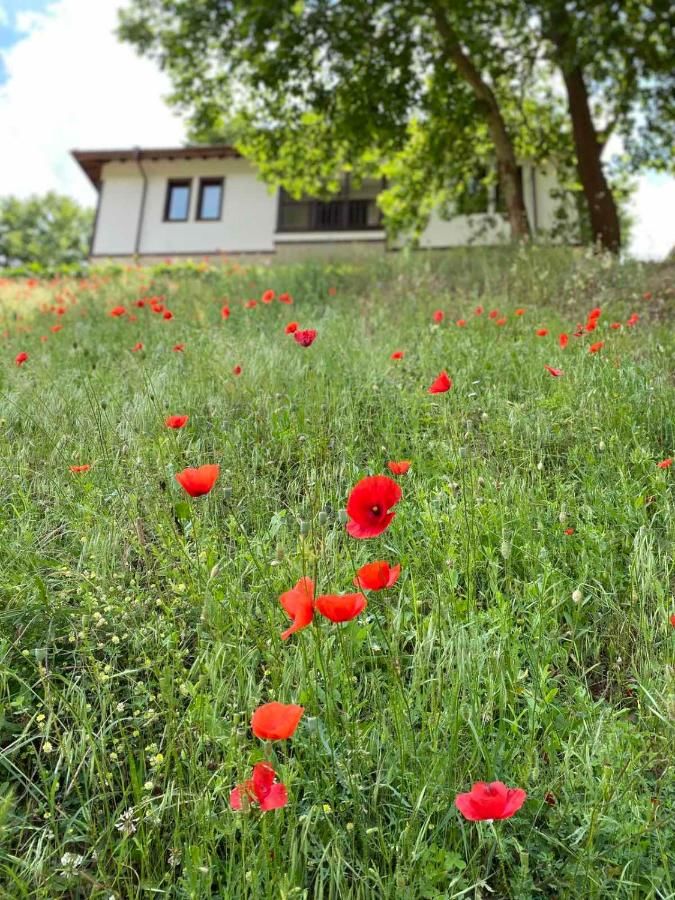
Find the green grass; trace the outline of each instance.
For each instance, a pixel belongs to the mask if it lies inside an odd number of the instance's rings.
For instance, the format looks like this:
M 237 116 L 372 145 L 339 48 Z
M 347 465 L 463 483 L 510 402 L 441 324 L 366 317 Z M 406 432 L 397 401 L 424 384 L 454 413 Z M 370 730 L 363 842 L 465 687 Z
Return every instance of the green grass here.
M 63 318 L 39 310 L 68 286 L 4 287 L 0 389 L 0 592 L 0 896 L 10 898 L 253 898 L 397 898 L 674 898 L 673 735 L 675 472 L 656 465 L 675 453 L 672 300 L 668 269 L 617 263 L 566 250 L 474 251 L 384 258 L 370 263 L 240 270 L 164 267 L 151 272 L 111 271 L 68 293 Z M 366 613 L 342 627 L 321 619 L 283 644 L 278 636 L 289 623 L 277 600 L 304 573 L 315 575 L 320 593 L 349 592 L 355 568 L 374 558 L 401 562 L 402 577 L 391 591 L 371 595 Z M 401 457 L 413 460 L 393 525 L 377 540 L 348 538 L 339 514 L 354 483 Z M 475 781 L 496 779 L 527 789 L 528 801 L 512 819 L 491 824 L 463 821 L 453 799 Z M 263 815 L 231 812 L 228 793 L 265 757 L 290 790 L 287 808 Z M 265 747 L 248 728 L 252 710 L 271 699 L 304 704 L 306 712 L 293 739 Z M 222 474 L 210 496 L 188 502 L 172 476 L 186 465 L 219 462 Z M 559 350 L 556 335 L 573 329 L 595 305 L 604 310 L 597 331 Z M 268 288 L 291 291 L 296 303 L 244 309 L 240 303 Z M 172 322 L 132 305 L 143 293 L 166 293 Z M 282 331 L 289 318 L 320 332 L 313 346 L 304 350 Z M 455 381 L 450 393 L 430 397 L 425 389 L 444 367 Z M 185 430 L 171 433 L 162 422 L 172 412 L 191 415 Z M 136 323 L 107 315 L 120 302 L 139 315 Z M 635 310 L 642 316 L 636 328 L 608 329 Z M 486 317 L 492 307 L 507 314 L 504 328 Z M 219 317 L 225 295 L 234 311 L 227 323 Z M 68 466 L 91 462 L 89 473 L 73 476 Z M 448 314 L 440 328 L 430 323 L 436 307 Z M 607 342 L 596 356 L 587 351 L 594 338 Z M 561 367 L 565 376 L 551 378 L 543 364 Z M 13 365 L 20 350 L 30 353 L 24 367 Z M 126 834 L 121 818 L 126 812 L 136 830 Z

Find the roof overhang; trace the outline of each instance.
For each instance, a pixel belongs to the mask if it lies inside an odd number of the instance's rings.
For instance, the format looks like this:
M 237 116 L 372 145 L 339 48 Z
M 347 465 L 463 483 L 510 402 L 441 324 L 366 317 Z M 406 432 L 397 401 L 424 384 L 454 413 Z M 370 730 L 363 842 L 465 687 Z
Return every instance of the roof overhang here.
M 102 168 L 108 162 L 169 160 L 241 158 L 241 154 L 233 147 L 226 145 L 206 145 L 175 148 L 161 148 L 147 149 L 137 148 L 110 150 L 72 150 L 71 154 L 97 190 L 100 188 Z

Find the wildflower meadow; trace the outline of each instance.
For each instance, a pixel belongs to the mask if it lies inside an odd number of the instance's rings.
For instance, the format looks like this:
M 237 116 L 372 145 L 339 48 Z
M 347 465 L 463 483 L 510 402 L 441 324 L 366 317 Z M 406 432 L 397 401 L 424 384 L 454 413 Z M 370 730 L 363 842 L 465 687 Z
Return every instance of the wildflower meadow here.
M 535 248 L 389 254 L 368 260 L 269 266 L 171 262 L 149 268 L 114 266 L 93 269 L 85 279 L 0 281 L 1 378 L 0 898 L 119 900 L 228 898 L 449 900 L 453 898 L 673 898 L 675 661 L 675 369 L 673 266 L 621 262 L 580 250 Z

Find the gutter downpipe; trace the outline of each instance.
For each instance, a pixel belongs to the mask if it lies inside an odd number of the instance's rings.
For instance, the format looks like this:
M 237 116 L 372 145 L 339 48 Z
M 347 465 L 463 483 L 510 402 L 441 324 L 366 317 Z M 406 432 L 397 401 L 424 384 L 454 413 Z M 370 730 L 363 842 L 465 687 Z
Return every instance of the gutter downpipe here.
M 143 180 L 142 192 L 134 246 L 134 256 L 138 258 L 140 251 L 141 237 L 143 224 L 148 182 L 147 175 L 141 163 L 141 147 L 135 147 L 135 159 Z
M 533 231 L 535 234 L 538 229 L 538 215 L 537 204 L 536 181 L 536 169 L 533 163 L 531 170 L 531 178 L 532 200 L 533 226 Z

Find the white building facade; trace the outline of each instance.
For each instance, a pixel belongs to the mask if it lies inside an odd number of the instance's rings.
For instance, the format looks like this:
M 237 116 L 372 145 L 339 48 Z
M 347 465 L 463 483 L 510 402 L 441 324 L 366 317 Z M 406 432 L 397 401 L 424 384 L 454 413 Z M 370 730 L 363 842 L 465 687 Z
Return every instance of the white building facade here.
M 230 146 L 205 146 L 168 149 L 141 149 L 102 151 L 73 151 L 73 156 L 98 191 L 98 202 L 90 253 L 91 261 L 115 260 L 154 263 L 170 258 L 227 258 L 296 259 L 310 255 L 339 256 L 399 249 L 404 243 L 387 241 L 376 199 L 384 184 L 375 178 L 354 186 L 346 175 L 341 193 L 326 202 L 307 197 L 297 201 L 262 182 L 254 166 Z M 496 194 L 482 186 L 471 200 L 470 207 L 447 218 L 434 212 L 418 245 L 428 249 L 479 244 L 493 244 L 508 241 L 509 229 L 505 217 L 499 212 Z M 554 174 L 525 163 L 521 168 L 525 203 L 531 228 L 536 232 L 549 232 L 555 227 L 557 181 Z

